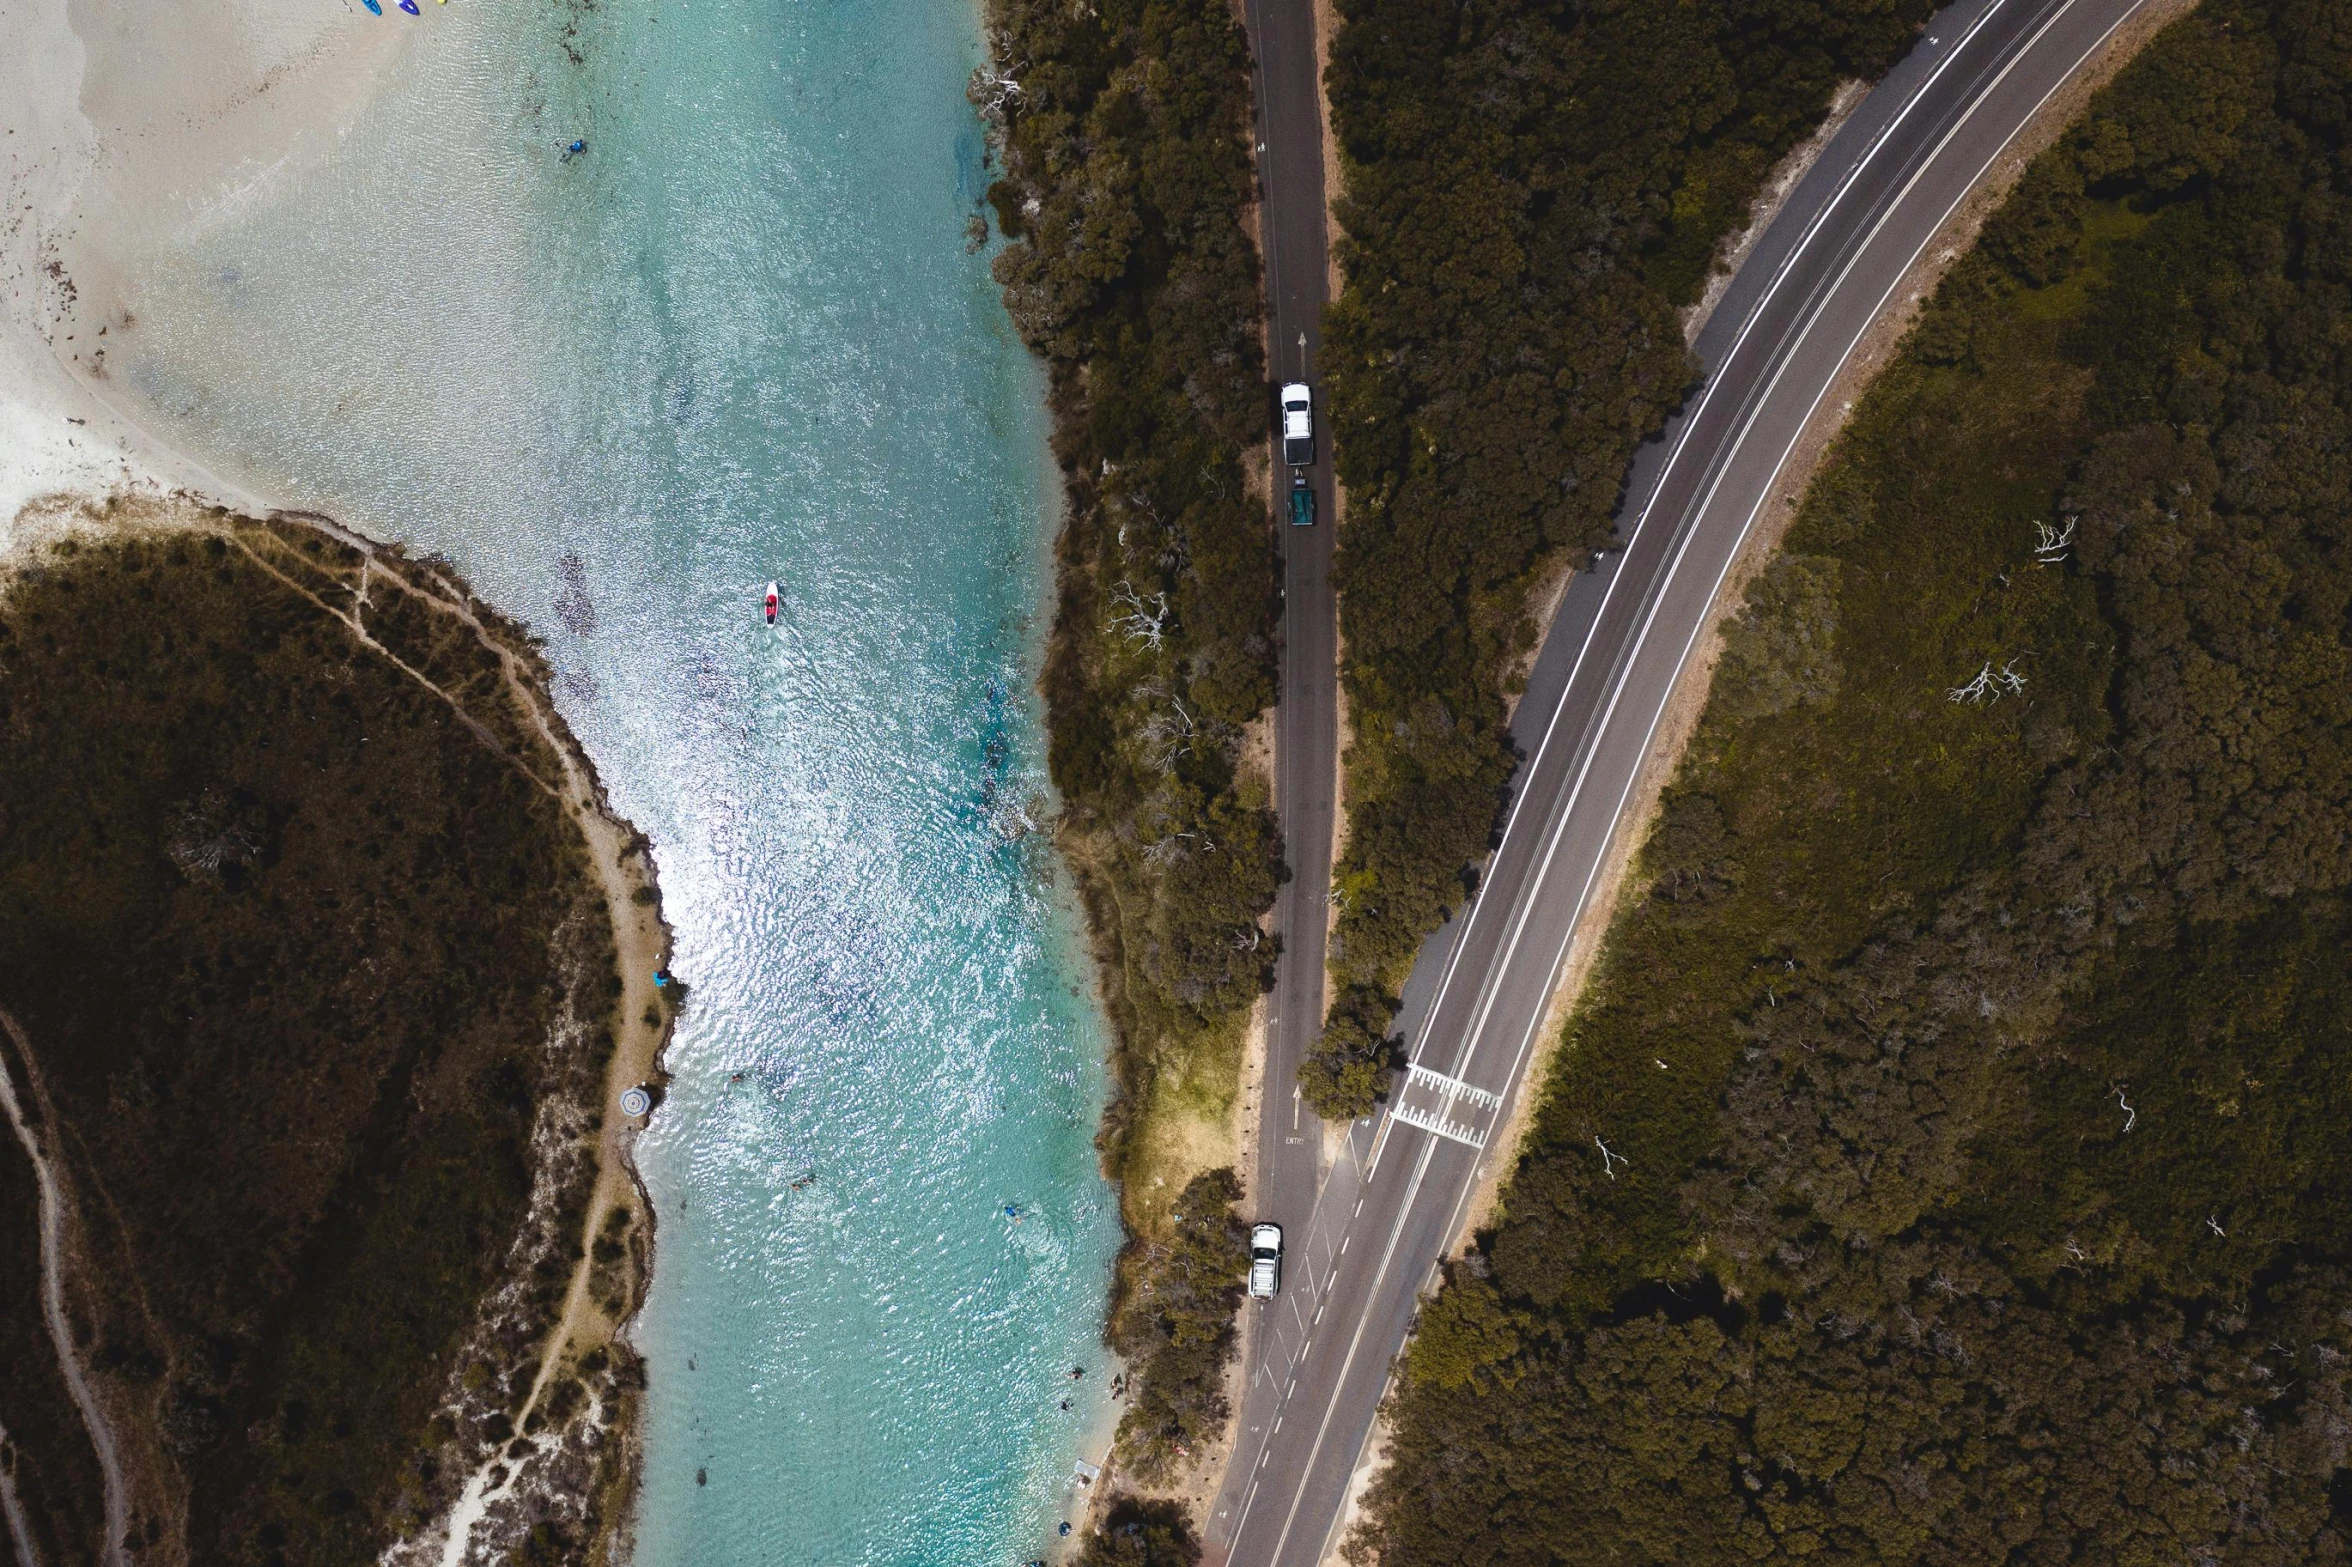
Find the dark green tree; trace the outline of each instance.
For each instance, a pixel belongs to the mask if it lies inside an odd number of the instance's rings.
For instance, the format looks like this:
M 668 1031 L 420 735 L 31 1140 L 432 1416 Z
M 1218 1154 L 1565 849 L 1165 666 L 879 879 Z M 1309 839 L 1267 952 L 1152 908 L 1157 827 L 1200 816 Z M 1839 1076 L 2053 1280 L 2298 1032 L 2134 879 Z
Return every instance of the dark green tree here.
M 1167 1477 L 1188 1456 L 1215 1441 L 1230 1413 L 1222 1384 L 1235 1347 L 1234 1321 L 1249 1264 L 1246 1230 L 1233 1209 L 1242 1192 L 1232 1169 L 1220 1168 L 1194 1176 L 1170 1211 L 1164 1237 L 1133 1240 L 1122 1258 L 1107 1340 L 1133 1367 L 1133 1387 L 1117 1438 L 1120 1458 L 1141 1479 L 1151 1482 Z

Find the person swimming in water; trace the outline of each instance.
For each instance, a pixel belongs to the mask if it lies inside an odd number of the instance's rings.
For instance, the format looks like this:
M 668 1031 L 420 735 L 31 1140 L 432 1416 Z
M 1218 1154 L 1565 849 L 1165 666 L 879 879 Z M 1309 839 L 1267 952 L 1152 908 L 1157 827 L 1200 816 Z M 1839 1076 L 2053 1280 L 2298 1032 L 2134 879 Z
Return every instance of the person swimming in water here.
M 561 155 L 559 161 L 568 162 L 574 157 L 584 154 L 586 147 L 585 139 L 576 139 L 567 146 Z

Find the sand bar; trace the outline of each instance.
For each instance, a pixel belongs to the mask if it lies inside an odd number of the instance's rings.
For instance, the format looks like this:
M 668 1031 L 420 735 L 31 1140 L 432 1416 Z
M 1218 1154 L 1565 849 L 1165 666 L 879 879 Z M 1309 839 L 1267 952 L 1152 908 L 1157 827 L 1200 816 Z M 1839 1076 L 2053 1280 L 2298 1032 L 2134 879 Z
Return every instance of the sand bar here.
M 45 494 L 184 489 L 252 511 L 268 510 L 269 501 L 152 436 L 135 398 L 108 377 L 107 351 L 139 330 L 125 303 L 126 269 L 321 159 L 366 106 L 409 37 L 406 17 L 373 17 L 354 0 L 231 0 L 207 6 L 156 7 L 115 0 L 15 0 L 0 9 L 0 528 L 0 543 L 26 501 Z

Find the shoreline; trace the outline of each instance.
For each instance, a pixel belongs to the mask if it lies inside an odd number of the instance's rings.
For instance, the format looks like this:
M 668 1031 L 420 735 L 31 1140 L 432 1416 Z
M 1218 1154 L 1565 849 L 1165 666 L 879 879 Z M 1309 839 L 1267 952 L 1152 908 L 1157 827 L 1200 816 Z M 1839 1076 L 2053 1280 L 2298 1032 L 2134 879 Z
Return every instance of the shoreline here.
M 88 12 L 125 16 L 120 0 L 34 0 L 0 20 L 0 77 L 13 101 L 0 110 L 0 191 L 14 220 L 0 220 L 0 450 L 0 553 L 36 539 L 77 511 L 119 504 L 159 512 L 209 506 L 321 528 L 366 555 L 398 550 L 370 535 L 406 532 L 397 517 L 368 519 L 368 533 L 286 502 L 269 484 L 204 464 L 173 445 L 174 408 L 154 405 L 86 349 L 138 340 L 137 302 L 120 291 L 151 251 L 136 243 L 110 259 L 103 251 L 111 236 L 152 237 L 156 224 L 224 208 L 262 183 L 297 171 L 313 138 L 332 138 L 380 95 L 399 64 L 406 23 L 350 14 L 258 53 L 234 34 L 238 21 L 269 20 L 256 0 L 238 0 L 208 24 L 225 58 L 253 66 L 240 80 L 136 103 L 117 92 L 114 119 L 83 101 L 82 85 L 109 70 L 105 37 L 85 46 L 73 31 Z M 644 1082 L 660 1107 L 668 1023 L 648 1042 L 633 1023 L 653 1001 L 649 974 L 669 961 L 670 937 L 655 903 L 645 912 L 633 895 L 653 886 L 653 865 L 633 827 L 612 813 L 596 770 L 550 701 L 551 673 L 522 638 L 506 654 L 531 670 L 577 797 L 572 822 L 589 839 L 622 950 L 619 1040 L 603 1095 L 597 1186 L 560 1326 L 545 1343 L 515 1423 L 521 1427 L 559 1386 L 564 1367 L 607 1343 L 636 1357 L 630 1326 L 644 1304 L 655 1247 L 653 1204 L 633 1160 L 638 1130 L 616 1114 L 618 1090 Z M 619 1208 L 643 1216 L 627 1228 L 632 1292 L 617 1318 L 598 1304 L 595 1259 L 603 1217 Z M 486 1462 L 446 1465 L 469 1520 L 528 1500 Z M 621 1439 L 630 1445 L 628 1494 L 608 1510 L 617 1531 L 596 1548 L 601 1559 L 623 1559 L 635 1522 L 644 1429 L 641 1391 Z M 426 1533 L 400 1546 L 398 1560 L 455 1561 L 466 1555 Z M 1101 1462 L 1123 1405 L 1106 1404 L 1103 1428 L 1084 1437 L 1078 1456 Z M 162 145 L 183 118 L 202 122 L 178 150 Z M 18 61 L 46 64 L 44 78 L 17 83 Z M 333 52 L 361 31 L 384 47 Z M 1068 1480 L 1069 1506 L 1098 1499 Z M 282 159 L 268 150 L 273 137 L 294 148 Z M 1084 951 L 1077 958 L 1099 982 L 1100 970 Z
M 532 714 L 562 769 L 561 789 L 611 919 L 621 987 L 611 1020 L 614 1044 L 601 1070 L 597 1171 L 560 1320 L 539 1349 L 515 1424 L 532 1421 L 560 1373 L 599 1351 L 622 1359 L 616 1374 L 642 1388 L 642 1367 L 622 1330 L 644 1304 L 653 1258 L 654 1211 L 632 1158 L 642 1120 L 624 1121 L 614 1102 L 622 1087 L 664 1083 L 660 1062 L 676 1009 L 658 1004 L 651 973 L 667 966 L 673 941 L 662 916 L 649 842 L 612 810 L 600 776 L 552 701 L 553 674 L 528 633 L 435 568 L 331 518 L 290 508 L 171 444 L 136 400 L 108 382 L 105 345 L 138 330 L 123 284 L 128 262 L 167 225 L 229 208 L 264 183 L 302 170 L 375 99 L 409 35 L 356 12 L 305 22 L 249 2 L 224 13 L 181 12 L 160 20 L 102 0 L 33 0 L 0 16 L 0 204 L 0 443 L 11 455 L 0 471 L 0 559 L 93 525 L 181 527 L 210 509 L 316 529 L 361 554 L 380 583 L 394 558 L 437 583 L 445 604 L 494 649 L 519 704 Z M 618 1444 L 594 1500 L 607 1525 L 591 1548 L 591 1560 L 621 1561 L 635 1510 L 641 1391 L 613 1410 L 590 1406 Z M 450 1519 L 532 1512 L 528 1464 L 485 1485 L 486 1461 L 426 1535 L 388 1544 L 389 1557 L 457 1563 L 468 1556 L 466 1539 L 446 1537 Z M 629 1214 L 619 1272 L 596 1254 L 615 1213 Z M 198 83 L 171 69 L 190 49 L 227 65 Z

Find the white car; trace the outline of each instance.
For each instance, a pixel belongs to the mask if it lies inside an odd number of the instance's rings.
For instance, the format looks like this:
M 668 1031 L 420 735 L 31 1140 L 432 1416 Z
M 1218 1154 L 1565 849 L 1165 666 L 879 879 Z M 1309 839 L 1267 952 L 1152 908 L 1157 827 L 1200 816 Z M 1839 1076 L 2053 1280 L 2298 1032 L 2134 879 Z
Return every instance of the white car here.
M 1248 1292 L 1253 1298 L 1272 1299 L 1279 1290 L 1282 1244 L 1282 1232 L 1279 1225 L 1262 1223 L 1253 1227 L 1250 1238 L 1251 1264 L 1248 1279 Z
M 1311 390 L 1306 383 L 1286 383 L 1280 390 L 1284 461 L 1293 468 L 1312 464 L 1315 455 Z

